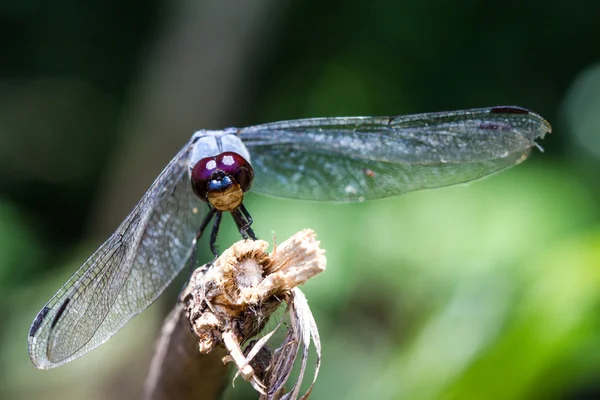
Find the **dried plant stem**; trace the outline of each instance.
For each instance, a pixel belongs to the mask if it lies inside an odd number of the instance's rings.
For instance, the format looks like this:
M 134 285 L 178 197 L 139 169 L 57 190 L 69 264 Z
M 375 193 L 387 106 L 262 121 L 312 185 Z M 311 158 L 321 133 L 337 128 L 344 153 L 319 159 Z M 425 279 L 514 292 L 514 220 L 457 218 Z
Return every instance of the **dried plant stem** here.
M 161 400 L 165 399 L 197 400 L 202 399 L 209 400 L 218 399 L 228 383 L 228 367 L 224 365 L 222 359 L 227 354 L 225 349 L 216 349 L 210 354 L 201 354 L 198 350 L 197 338 L 191 333 L 189 322 L 185 315 L 183 303 L 178 303 L 169 314 L 165 320 L 145 384 L 144 389 L 144 399 Z

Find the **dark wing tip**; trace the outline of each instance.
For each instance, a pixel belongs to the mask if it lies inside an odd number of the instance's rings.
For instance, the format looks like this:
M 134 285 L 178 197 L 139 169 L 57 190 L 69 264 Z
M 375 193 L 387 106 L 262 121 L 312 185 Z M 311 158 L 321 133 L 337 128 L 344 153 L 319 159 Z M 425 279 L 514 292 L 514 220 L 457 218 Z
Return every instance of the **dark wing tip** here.
M 490 109 L 490 113 L 507 114 L 528 114 L 532 113 L 528 110 L 524 108 L 516 106 L 496 106 L 498 107 L 493 107 Z
M 63 314 L 66 308 L 70 301 L 70 298 L 67 298 L 62 304 L 58 310 L 51 324 L 51 328 L 54 328 Z
M 528 115 L 540 121 L 543 125 L 544 134 L 547 133 L 551 133 L 552 131 L 551 125 L 544 118 L 537 114 L 531 111 L 521 107 L 515 106 L 497 106 L 489 109 L 489 114 L 513 114 Z
M 31 327 L 29 332 L 29 336 L 31 337 L 35 336 L 41 325 L 41 324 L 51 309 L 45 305 L 42 310 L 37 314 Z

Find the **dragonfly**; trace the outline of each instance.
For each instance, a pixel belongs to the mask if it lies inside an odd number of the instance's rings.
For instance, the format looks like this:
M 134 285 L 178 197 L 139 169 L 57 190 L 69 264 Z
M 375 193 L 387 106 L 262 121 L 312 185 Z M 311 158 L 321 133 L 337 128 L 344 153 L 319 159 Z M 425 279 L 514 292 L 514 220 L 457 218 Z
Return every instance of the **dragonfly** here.
M 552 131 L 550 124 L 539 115 L 517 106 L 498 106 L 478 109 L 387 117 L 341 117 L 304 119 L 276 122 L 242 128 L 228 128 L 221 130 L 201 130 L 195 133 L 164 169 L 132 211 L 115 231 L 87 260 L 37 314 L 29 331 L 29 357 L 37 368 L 46 369 L 62 365 L 85 354 L 108 340 L 133 317 L 153 303 L 186 264 L 193 262 L 197 241 L 213 220 L 209 244 L 213 255 L 218 255 L 215 243 L 223 213 L 230 213 L 242 237 L 246 239 L 256 239 L 250 214 L 243 204 L 244 194 L 250 190 L 269 195 L 298 199 L 342 202 L 361 201 L 398 195 L 415 190 L 436 188 L 472 181 L 518 164 L 527 158 L 536 141 Z

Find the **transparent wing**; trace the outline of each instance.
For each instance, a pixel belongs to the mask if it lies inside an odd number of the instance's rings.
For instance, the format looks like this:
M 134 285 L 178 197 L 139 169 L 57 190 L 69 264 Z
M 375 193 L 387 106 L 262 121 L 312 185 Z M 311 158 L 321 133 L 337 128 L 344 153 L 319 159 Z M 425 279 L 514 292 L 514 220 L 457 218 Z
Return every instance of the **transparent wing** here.
M 45 306 L 36 317 L 29 334 L 29 351 L 32 362 L 39 368 L 49 368 L 63 364 L 88 352 L 106 341 L 134 316 L 144 310 L 160 295 L 189 259 L 194 246 L 193 241 L 203 216 L 203 204 L 193 195 L 189 179 L 189 155 L 193 142 L 192 138 L 163 171 L 135 208 L 117 230 L 83 265 Z
M 238 133 L 250 152 L 255 175 L 253 190 L 276 196 L 313 200 L 353 201 L 391 196 L 414 190 L 440 187 L 474 180 L 519 163 L 527 157 L 535 141 L 551 131 L 550 125 L 539 115 L 518 107 L 504 106 L 498 107 L 394 117 L 352 117 L 307 119 L 266 124 L 240 129 Z

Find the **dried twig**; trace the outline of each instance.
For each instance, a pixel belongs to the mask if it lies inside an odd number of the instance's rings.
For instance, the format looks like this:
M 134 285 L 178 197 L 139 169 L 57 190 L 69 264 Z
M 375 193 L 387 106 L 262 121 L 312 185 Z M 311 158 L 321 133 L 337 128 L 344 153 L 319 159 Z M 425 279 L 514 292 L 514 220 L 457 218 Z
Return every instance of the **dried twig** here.
M 144 398 L 156 400 L 163 399 L 195 400 L 204 399 L 218 399 L 227 384 L 228 371 L 221 360 L 226 354 L 225 349 L 217 349 L 209 355 L 199 354 L 196 338 L 190 330 L 189 321 L 185 318 L 184 303 L 178 303 L 169 314 L 165 320 L 156 348 L 144 388 Z

